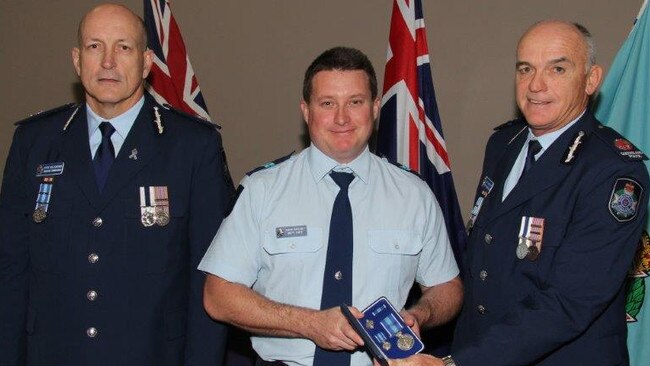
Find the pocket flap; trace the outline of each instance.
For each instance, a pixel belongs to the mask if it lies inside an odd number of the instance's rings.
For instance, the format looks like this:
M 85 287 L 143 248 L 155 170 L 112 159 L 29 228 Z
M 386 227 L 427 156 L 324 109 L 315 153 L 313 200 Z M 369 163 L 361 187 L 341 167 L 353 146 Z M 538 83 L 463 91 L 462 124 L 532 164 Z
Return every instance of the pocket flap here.
M 421 238 L 416 232 L 405 230 L 369 230 L 368 234 L 369 244 L 372 250 L 380 254 L 417 255 L 422 250 L 423 246 Z
M 274 230 L 267 235 L 263 247 L 267 253 L 271 255 L 297 253 L 309 253 L 318 251 L 323 246 L 322 229 L 315 227 L 307 227 L 305 236 L 300 236 L 282 237 L 278 238 Z

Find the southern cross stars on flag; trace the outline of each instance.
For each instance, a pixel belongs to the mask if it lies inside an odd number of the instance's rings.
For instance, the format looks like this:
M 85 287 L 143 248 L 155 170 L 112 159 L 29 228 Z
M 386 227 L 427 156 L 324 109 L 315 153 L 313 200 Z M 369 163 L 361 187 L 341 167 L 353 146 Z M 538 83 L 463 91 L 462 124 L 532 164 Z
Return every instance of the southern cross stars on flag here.
M 377 153 L 404 165 L 417 172 L 425 179 L 433 191 L 442 209 L 450 239 L 456 258 L 460 262 L 460 254 L 465 247 L 466 236 L 450 169 L 449 157 L 446 148 L 437 106 L 429 62 L 429 56 L 421 0 L 395 0 L 393 4 L 387 61 L 385 68 L 382 104 L 377 142 Z
M 210 120 L 204 100 L 191 64 L 178 26 L 172 14 L 167 0 L 144 0 L 144 17 L 148 40 L 148 47 L 154 51 L 154 62 L 148 79 L 147 90 L 160 104 L 167 104 L 191 114 Z

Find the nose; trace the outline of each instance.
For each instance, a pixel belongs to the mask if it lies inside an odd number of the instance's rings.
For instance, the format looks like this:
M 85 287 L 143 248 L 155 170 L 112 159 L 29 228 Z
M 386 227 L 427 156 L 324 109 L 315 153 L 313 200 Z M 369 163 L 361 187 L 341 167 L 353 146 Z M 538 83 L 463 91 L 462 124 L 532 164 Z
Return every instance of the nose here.
M 535 72 L 532 77 L 531 79 L 528 87 L 531 92 L 538 92 L 543 91 L 546 89 L 546 85 L 545 78 L 543 72 Z
M 335 123 L 339 125 L 344 125 L 349 122 L 349 113 L 346 105 L 342 105 L 337 108 L 335 118 Z
M 102 61 L 102 67 L 106 69 L 111 69 L 116 66 L 115 65 L 115 57 L 114 53 L 109 50 L 108 50 L 103 54 Z

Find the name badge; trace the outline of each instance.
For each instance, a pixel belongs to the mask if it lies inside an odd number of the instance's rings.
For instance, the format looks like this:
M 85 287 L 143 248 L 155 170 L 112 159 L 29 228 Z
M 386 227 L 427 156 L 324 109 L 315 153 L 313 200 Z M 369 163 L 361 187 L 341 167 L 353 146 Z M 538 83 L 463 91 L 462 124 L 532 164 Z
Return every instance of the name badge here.
M 300 225 L 298 226 L 291 226 L 277 227 L 275 230 L 276 234 L 276 238 L 281 238 L 300 237 L 307 236 L 307 225 Z
M 64 162 L 54 162 L 56 163 L 41 164 L 37 166 L 36 171 L 36 177 L 47 177 L 59 175 L 63 174 L 64 166 Z

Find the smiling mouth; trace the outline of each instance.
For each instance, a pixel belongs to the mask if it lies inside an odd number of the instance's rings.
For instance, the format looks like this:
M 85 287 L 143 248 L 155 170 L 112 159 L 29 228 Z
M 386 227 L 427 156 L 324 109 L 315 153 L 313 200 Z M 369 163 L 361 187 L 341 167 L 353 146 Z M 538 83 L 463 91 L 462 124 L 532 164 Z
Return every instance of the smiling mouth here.
M 528 99 L 528 101 L 529 103 L 534 105 L 539 106 L 550 104 L 550 102 L 548 101 L 543 101 L 531 99 Z

